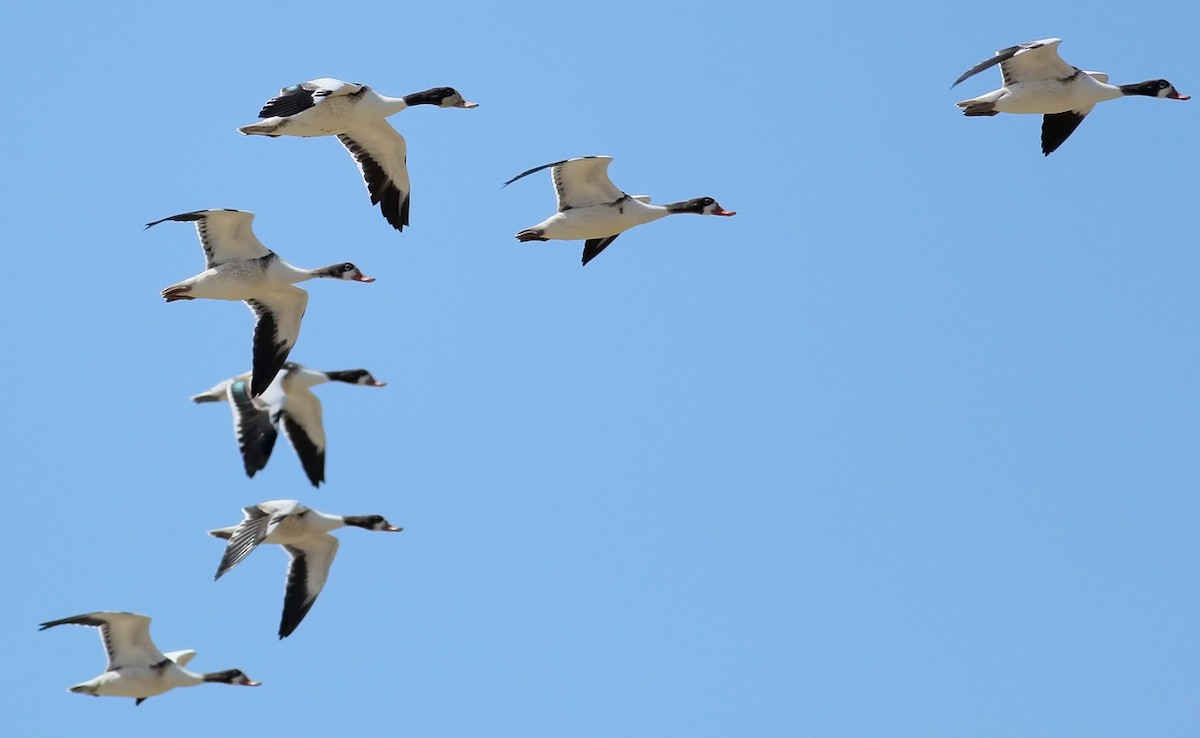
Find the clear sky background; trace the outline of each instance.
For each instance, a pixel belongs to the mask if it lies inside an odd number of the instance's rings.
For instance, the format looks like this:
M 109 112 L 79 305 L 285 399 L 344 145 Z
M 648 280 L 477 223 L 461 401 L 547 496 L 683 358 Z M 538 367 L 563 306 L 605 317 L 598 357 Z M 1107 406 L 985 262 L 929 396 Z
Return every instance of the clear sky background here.
M 2 652 L 6 735 L 213 736 L 234 729 L 262 735 L 551 736 L 1194 736 L 1200 724 L 1197 561 L 1200 332 L 1196 211 L 1199 101 L 1121 100 L 1102 104 L 1056 154 L 1042 158 L 1037 116 L 964 119 L 953 103 L 999 86 L 994 70 L 947 90 L 961 72 L 1008 44 L 1060 35 L 1067 61 L 1127 83 L 1165 76 L 1185 94 L 1200 95 L 1194 2 L 1099 8 L 1093 3 L 760 4 L 382 3 L 26 5 L 9 11 L 4 142 L 5 485 L 10 521 Z M 162 303 L 158 290 L 202 268 L 193 227 L 144 222 L 209 206 L 253 210 L 260 240 L 300 267 L 354 260 L 376 283 L 315 282 L 294 360 L 319 369 L 369 368 L 387 388 L 321 386 L 329 439 L 327 485 L 312 490 L 285 442 L 255 480 L 243 476 L 226 406 L 193 406 L 189 396 L 249 367 L 252 315 L 236 302 Z M 450 84 L 481 105 L 474 111 L 415 108 L 390 119 L 408 137 L 412 227 L 397 235 L 370 205 L 354 164 L 335 139 L 244 138 L 236 133 L 280 87 L 324 75 L 365 83 L 393 96 Z M 276 640 L 286 555 L 267 545 L 214 584 L 222 544 L 204 531 L 237 522 L 243 505 L 289 497 L 331 513 L 384 515 L 406 530 L 398 536 L 346 529 L 328 587 L 294 636 Z M 584 269 L 578 242 L 518 244 L 512 235 L 553 212 L 548 175 L 499 186 L 527 167 L 586 154 L 610 154 L 615 185 L 666 202 L 711 194 L 737 218 L 675 217 L 628 232 Z M 39 622 L 104 608 L 148 613 L 161 649 L 196 648 L 198 671 L 240 667 L 264 686 L 181 689 L 141 705 L 63 692 L 104 669 L 98 637 L 85 629 L 35 630 Z

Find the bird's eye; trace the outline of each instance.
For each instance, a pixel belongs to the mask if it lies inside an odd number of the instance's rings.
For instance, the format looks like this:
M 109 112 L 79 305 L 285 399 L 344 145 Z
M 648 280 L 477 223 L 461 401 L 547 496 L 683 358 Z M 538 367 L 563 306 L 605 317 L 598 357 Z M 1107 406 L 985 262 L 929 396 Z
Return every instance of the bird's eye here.
M 710 205 L 714 203 L 715 201 L 711 198 L 704 198 L 703 203 L 705 205 Z
M 1165 80 L 1161 80 L 1160 79 L 1158 87 L 1166 89 L 1165 88 L 1169 87 L 1169 83 Z
M 352 263 L 344 263 L 341 269 L 345 272 L 353 271 L 355 268 Z
M 374 524 L 380 524 L 385 520 L 381 517 L 383 516 L 375 515 L 371 517 L 371 522 Z

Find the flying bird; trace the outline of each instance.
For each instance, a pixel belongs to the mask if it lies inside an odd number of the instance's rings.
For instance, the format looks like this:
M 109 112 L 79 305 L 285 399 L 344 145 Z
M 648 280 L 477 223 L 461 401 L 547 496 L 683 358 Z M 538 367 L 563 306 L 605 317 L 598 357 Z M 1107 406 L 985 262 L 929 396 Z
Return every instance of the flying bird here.
M 216 573 L 217 579 L 244 559 L 261 543 L 281 544 L 290 557 L 284 603 L 278 634 L 280 639 L 287 637 L 294 631 L 311 608 L 325 583 L 339 543 L 329 532 L 345 526 L 353 526 L 374 531 L 399 532 L 403 529 L 395 527 L 380 515 L 356 516 L 329 515 L 304 506 L 294 500 L 274 500 L 243 508 L 244 518 L 238 525 L 209 531 L 209 535 L 229 541 Z
M 1191 99 L 1179 93 L 1171 83 L 1163 79 L 1123 85 L 1108 85 L 1108 74 L 1083 70 L 1066 62 L 1057 54 L 1061 39 L 1051 38 L 1008 47 L 963 73 L 951 87 L 993 66 L 1000 65 L 1003 87 L 986 94 L 956 103 L 966 116 L 993 116 L 999 113 L 1043 114 L 1041 141 L 1043 154 L 1047 156 L 1058 148 L 1074 131 L 1097 103 L 1126 96 L 1142 96 L 1182 100 Z
M 238 669 L 206 673 L 195 673 L 184 668 L 197 653 L 192 650 L 175 651 L 164 654 L 151 641 L 149 633 L 150 617 L 128 612 L 94 612 L 42 623 L 39 630 L 69 624 L 98 627 L 108 659 L 108 664 L 104 673 L 88 681 L 69 687 L 69 692 L 102 696 L 133 697 L 137 706 L 148 698 L 164 693 L 174 688 L 193 686 L 204 683 L 220 683 L 245 686 L 260 686 L 259 682 L 253 681 Z
M 564 160 L 532 168 L 505 182 L 506 186 L 528 175 L 549 168 L 556 193 L 557 212 L 545 220 L 516 234 L 520 242 L 555 240 L 585 240 L 581 264 L 586 265 L 626 230 L 673 214 L 688 213 L 705 215 L 734 216 L 736 212 L 724 210 L 711 196 L 662 205 L 651 205 L 649 195 L 631 196 L 616 188 L 607 175 L 607 169 L 613 158 L 606 156 L 588 156 Z
M 313 386 L 332 381 L 364 386 L 381 387 L 386 384 L 377 380 L 365 369 L 326 371 L 313 370 L 292 362 L 286 362 L 279 374 L 260 397 L 251 397 L 249 387 L 251 373 L 247 372 L 221 382 L 210 389 L 191 398 L 195 403 L 228 402 L 233 410 L 234 431 L 247 476 L 252 477 L 267 465 L 281 427 L 299 457 L 305 473 L 315 488 L 325 480 L 325 454 L 326 442 L 320 401 L 311 390 Z
M 477 103 L 467 101 L 452 87 L 439 87 L 397 98 L 382 95 L 367 86 L 331 78 L 321 78 L 282 88 L 278 95 L 265 103 L 259 114 L 260 122 L 239 127 L 238 131 L 246 135 L 315 137 L 335 134 L 357 163 L 369 193 L 372 205 L 379 205 L 382 214 L 389 224 L 399 232 L 409 224 L 410 182 L 406 164 L 406 143 L 404 137 L 387 123 L 386 118 L 411 106 L 424 105 L 470 109 L 477 107 Z
M 347 262 L 317 269 L 302 269 L 293 266 L 265 247 L 255 236 L 251 228 L 254 213 L 239 210 L 215 209 L 179 214 L 148 223 L 146 229 L 165 221 L 194 222 L 206 257 L 206 269 L 199 274 L 165 288 L 161 293 L 167 302 L 202 298 L 245 301 L 257 319 L 253 341 L 253 357 L 250 396 L 257 397 L 265 391 L 284 364 L 299 335 L 301 320 L 306 310 L 308 294 L 293 284 L 317 278 L 329 278 L 370 283 L 375 279 L 365 276 L 354 264 Z

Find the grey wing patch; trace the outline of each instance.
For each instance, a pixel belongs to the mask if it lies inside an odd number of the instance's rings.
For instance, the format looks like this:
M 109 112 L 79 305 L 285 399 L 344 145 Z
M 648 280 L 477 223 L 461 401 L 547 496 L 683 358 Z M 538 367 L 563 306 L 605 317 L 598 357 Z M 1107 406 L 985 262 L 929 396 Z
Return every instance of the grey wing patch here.
M 1087 109 L 1068 111 L 1060 113 L 1044 115 L 1041 135 L 1042 153 L 1047 156 L 1061 146 L 1065 141 L 1078 127 L 1091 109 L 1090 105 Z
M 606 237 L 586 240 L 582 256 L 582 265 L 586 265 L 616 239 L 621 234 L 618 234 Z
M 238 380 L 229 385 L 228 398 L 234 409 L 235 429 L 239 450 L 242 456 L 246 475 L 251 478 L 266 466 L 271 454 L 278 435 L 269 410 L 256 403 L 249 393 L 249 386 L 245 380 Z
M 280 117 L 289 117 L 315 106 L 315 91 L 304 87 L 302 83 L 281 89 L 279 94 L 266 102 L 259 113 L 259 118 Z
M 976 65 L 962 74 L 951 86 L 951 88 L 971 77 L 991 67 L 1009 60 L 1024 48 L 1029 48 L 1028 46 L 1019 44 L 999 51 L 992 57 Z M 1009 73 L 1002 67 L 1002 73 L 1005 85 L 1011 84 Z
M 246 558 L 262 541 L 266 536 L 274 515 L 274 511 L 265 511 L 256 506 L 244 508 L 245 518 L 237 527 L 230 538 L 220 563 L 214 579 L 219 579 L 223 574 Z

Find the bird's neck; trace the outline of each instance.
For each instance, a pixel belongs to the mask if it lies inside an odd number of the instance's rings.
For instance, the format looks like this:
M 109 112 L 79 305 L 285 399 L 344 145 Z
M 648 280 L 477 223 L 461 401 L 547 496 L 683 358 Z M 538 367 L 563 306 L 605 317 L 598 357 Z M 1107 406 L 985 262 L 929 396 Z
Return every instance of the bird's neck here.
M 285 389 L 290 390 L 301 387 L 306 388 L 328 382 L 332 378 L 325 373 L 305 368 L 299 368 L 288 372 L 285 379 L 286 385 Z
M 1106 85 L 1108 87 L 1112 87 L 1116 93 L 1114 96 L 1142 96 L 1157 97 L 1160 89 L 1152 83 L 1148 82 L 1141 82 L 1116 86 Z
M 682 214 L 686 213 L 695 214 L 695 211 L 689 209 L 692 204 L 690 201 L 682 201 L 664 205 L 663 207 L 667 214 Z
M 294 266 L 277 257 L 273 263 L 269 265 L 267 269 L 269 281 L 292 284 L 307 281 L 324 275 L 319 274 L 320 270 L 316 269 L 304 269 Z
M 307 514 L 309 521 L 308 523 L 310 527 L 326 532 L 334 530 L 341 527 L 348 525 L 343 517 L 319 512 L 310 509 Z
M 392 97 L 376 94 L 376 98 L 375 105 L 386 117 L 405 109 L 411 105 L 416 103 L 410 102 L 407 98 L 412 96 L 398 97 Z
M 320 381 L 338 381 L 353 384 L 357 383 L 358 374 L 351 371 L 329 371 L 322 374 L 323 379 Z
M 657 205 L 646 203 L 626 195 L 624 202 L 620 203 L 625 212 L 633 214 L 639 224 L 649 223 L 670 215 L 669 206 L 663 205 Z

